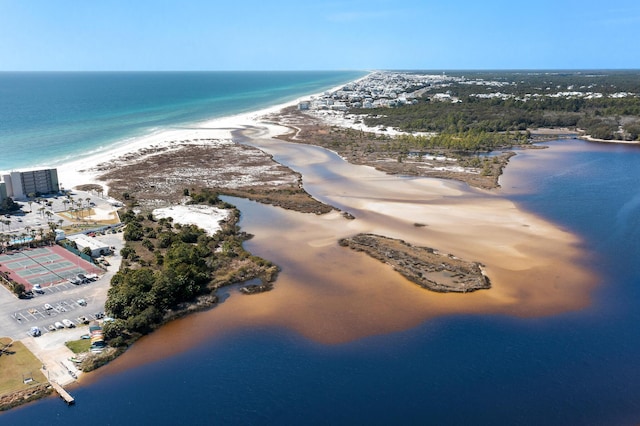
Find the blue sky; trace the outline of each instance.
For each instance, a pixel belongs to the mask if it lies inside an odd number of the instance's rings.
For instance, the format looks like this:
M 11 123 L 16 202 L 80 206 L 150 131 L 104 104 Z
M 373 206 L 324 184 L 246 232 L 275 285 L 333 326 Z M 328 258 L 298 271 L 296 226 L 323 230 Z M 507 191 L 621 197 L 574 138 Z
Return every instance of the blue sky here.
M 499 0 L 473 1 L 441 0 L 347 0 L 341 1 L 257 0 L 0 0 L 0 70 L 207 70 L 442 69 L 533 69 L 640 68 L 640 2 L 633 0 L 610 1 L 570 0 L 523 2 Z

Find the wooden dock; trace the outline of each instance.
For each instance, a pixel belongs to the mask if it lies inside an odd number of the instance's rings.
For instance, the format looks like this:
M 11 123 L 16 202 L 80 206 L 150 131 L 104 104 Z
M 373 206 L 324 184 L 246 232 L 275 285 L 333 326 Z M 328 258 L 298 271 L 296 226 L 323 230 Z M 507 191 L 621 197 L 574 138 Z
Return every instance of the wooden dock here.
M 52 381 L 50 382 L 52 386 L 61 397 L 68 405 L 72 405 L 75 401 L 73 397 L 60 385 L 56 382 Z

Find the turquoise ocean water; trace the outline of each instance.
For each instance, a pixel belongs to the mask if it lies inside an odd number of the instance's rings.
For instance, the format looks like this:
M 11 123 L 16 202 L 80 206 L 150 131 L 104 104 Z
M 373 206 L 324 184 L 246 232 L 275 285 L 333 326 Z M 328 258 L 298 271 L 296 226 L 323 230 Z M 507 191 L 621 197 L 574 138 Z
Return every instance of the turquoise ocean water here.
M 66 72 L 44 73 L 0 73 L 0 171 L 43 166 L 54 166 L 79 156 L 108 149 L 115 144 L 122 144 L 133 138 L 166 128 L 255 110 L 292 100 L 300 96 L 319 92 L 365 75 L 361 71 L 323 72 L 99 72 L 86 73 Z

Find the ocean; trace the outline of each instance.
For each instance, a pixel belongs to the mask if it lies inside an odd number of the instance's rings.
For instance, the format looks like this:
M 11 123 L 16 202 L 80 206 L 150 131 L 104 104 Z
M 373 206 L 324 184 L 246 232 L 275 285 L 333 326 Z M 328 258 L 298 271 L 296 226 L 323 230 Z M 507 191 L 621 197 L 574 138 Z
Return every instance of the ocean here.
M 640 423 L 640 331 L 640 188 L 640 146 L 589 143 L 578 140 L 550 141 L 548 149 L 519 151 L 505 171 L 498 194 L 516 203 L 520 207 L 578 235 L 589 254 L 590 267 L 600 278 L 591 295 L 591 305 L 578 310 L 531 317 L 501 314 L 465 314 L 438 316 L 399 331 L 374 334 L 340 343 L 324 344 L 284 326 L 269 324 L 248 328 L 228 329 L 211 335 L 227 302 L 211 311 L 194 315 L 169 326 L 170 331 L 142 342 L 123 357 L 71 390 L 78 404 L 68 408 L 55 396 L 0 414 L 0 425 L 77 425 L 89 423 L 102 425 L 177 424 L 212 425 L 328 424 L 479 425 L 627 425 Z M 285 235 L 289 227 L 276 208 L 234 199 L 243 213 L 241 227 L 251 233 L 265 216 L 274 215 L 273 225 Z M 157 359 L 152 351 L 179 344 L 181 333 L 198 333 L 202 336 L 198 344 Z M 250 239 L 247 248 L 267 257 L 269 246 Z M 279 297 L 277 290 L 257 297 Z M 294 269 L 296 265 L 284 263 L 283 269 Z M 309 314 L 318 309 L 309 301 Z
M 56 166 L 69 160 L 107 150 L 116 145 L 125 144 L 134 138 L 173 127 L 187 125 L 210 119 L 252 111 L 294 100 L 299 97 L 323 91 L 363 76 L 364 72 L 357 71 L 317 72 L 37 72 L 0 72 L 0 171 Z

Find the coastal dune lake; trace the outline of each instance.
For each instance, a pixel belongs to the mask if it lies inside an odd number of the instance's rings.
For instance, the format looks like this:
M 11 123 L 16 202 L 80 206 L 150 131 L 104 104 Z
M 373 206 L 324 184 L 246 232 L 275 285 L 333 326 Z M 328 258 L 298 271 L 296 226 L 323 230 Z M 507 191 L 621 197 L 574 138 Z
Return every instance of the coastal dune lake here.
M 135 344 L 122 358 L 90 375 L 71 391 L 79 404 L 69 409 L 53 397 L 2 415 L 7 424 L 80 424 L 99 410 L 105 424 L 275 424 L 400 424 L 635 424 L 640 417 L 640 372 L 637 366 L 640 338 L 637 328 L 640 306 L 638 258 L 640 237 L 638 191 L 640 150 L 634 146 L 603 145 L 570 140 L 549 143 L 550 149 L 525 151 L 512 159 L 501 181 L 503 189 L 490 194 L 470 190 L 463 185 L 437 180 L 389 177 L 368 169 L 350 183 L 343 179 L 350 167 L 326 152 L 278 143 L 268 148 L 286 164 L 292 149 L 305 149 L 304 164 L 289 164 L 303 173 L 307 190 L 322 200 L 342 200 L 339 206 L 357 216 L 352 222 L 336 214 L 320 216 L 302 214 L 231 198 L 243 212 L 242 229 L 257 236 L 246 244 L 250 250 L 279 264 L 283 270 L 273 292 L 245 297 L 231 289 L 219 307 L 174 322 Z M 385 233 L 412 241 L 430 241 L 435 248 L 461 249 L 463 257 L 483 255 L 495 288 L 470 294 L 434 294 L 421 289 L 378 262 L 336 245 L 338 237 L 363 231 Z M 450 243 L 437 215 L 427 214 L 424 228 L 414 228 L 415 209 L 447 206 L 449 214 L 470 221 L 450 229 L 454 242 Z M 456 235 L 475 226 L 489 227 L 486 234 L 469 234 L 467 248 Z M 526 261 L 510 266 L 499 261 L 525 256 L 540 264 L 527 271 Z M 497 256 L 482 240 L 502 240 L 505 246 L 496 245 Z M 502 231 L 497 224 L 529 224 Z M 508 247 L 512 231 L 523 241 Z M 366 189 L 368 179 L 376 180 L 377 191 Z M 530 234 L 543 240 L 534 244 Z

